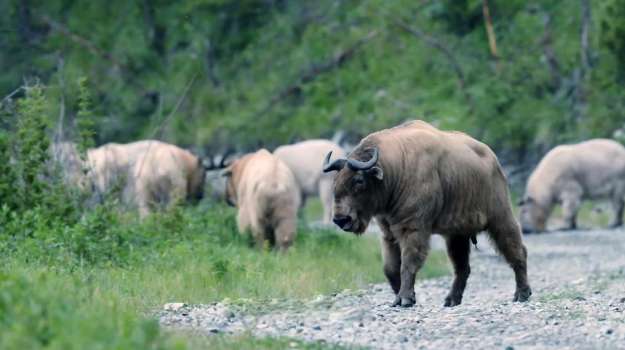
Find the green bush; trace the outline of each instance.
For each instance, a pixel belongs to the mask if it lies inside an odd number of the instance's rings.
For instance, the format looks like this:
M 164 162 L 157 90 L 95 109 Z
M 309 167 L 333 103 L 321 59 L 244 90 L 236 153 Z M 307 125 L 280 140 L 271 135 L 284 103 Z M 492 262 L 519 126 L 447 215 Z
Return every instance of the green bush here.
M 75 286 L 60 285 L 55 278 L 42 273 L 27 277 L 17 273 L 0 272 L 0 348 L 5 349 L 156 349 L 166 349 L 183 348 L 167 342 L 167 338 L 162 334 L 155 320 L 141 320 L 137 315 L 121 308 L 117 300 L 110 300 L 106 303 L 96 303 L 92 305 L 84 302 L 98 296 L 85 294 L 73 295 L 77 290 Z

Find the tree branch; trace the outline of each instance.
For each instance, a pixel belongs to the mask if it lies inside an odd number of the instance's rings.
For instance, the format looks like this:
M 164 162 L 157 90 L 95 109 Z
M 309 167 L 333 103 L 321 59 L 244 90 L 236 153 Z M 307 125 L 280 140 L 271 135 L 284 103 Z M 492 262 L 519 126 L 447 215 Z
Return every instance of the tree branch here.
M 54 20 L 48 16 L 44 14 L 40 14 L 37 16 L 53 30 L 60 33 L 65 36 L 69 38 L 70 40 L 86 49 L 91 53 L 96 56 L 98 56 L 112 63 L 115 67 L 126 68 L 118 60 L 109 53 L 100 48 L 93 43 L 87 39 L 73 32 L 68 28 L 62 24 Z
M 415 27 L 407 24 L 399 20 L 394 22 L 402 29 L 416 37 L 422 40 L 428 45 L 440 51 L 450 63 L 457 77 L 458 85 L 462 92 L 465 99 L 469 105 L 471 114 L 475 109 L 475 104 L 473 98 L 467 90 L 465 76 L 463 71 L 458 61 L 452 53 L 451 50 L 444 45 L 438 40 Z
M 496 38 L 491 18 L 490 13 L 490 9 L 488 4 L 488 0 L 483 0 L 482 3 L 483 16 L 484 18 L 488 40 L 489 44 L 490 52 L 493 58 L 497 59 L 499 57 L 498 54 L 497 47 Z
M 326 61 L 313 65 L 305 71 L 291 84 L 282 89 L 271 98 L 267 106 L 258 113 L 257 116 L 264 115 L 279 102 L 290 96 L 299 92 L 304 84 L 308 83 L 314 80 L 319 76 L 325 73 L 329 72 L 342 66 L 347 61 L 352 58 L 357 51 L 361 47 L 376 36 L 378 32 L 374 30 L 356 42 L 346 49 L 341 51 Z
M 581 25 L 580 42 L 580 55 L 581 63 L 580 68 L 575 71 L 573 80 L 574 84 L 573 105 L 573 116 L 574 122 L 578 122 L 585 117 L 585 113 L 587 108 L 587 99 L 585 86 L 591 69 L 589 39 L 589 34 L 591 18 L 591 9 L 589 0 L 581 0 L 581 17 L 582 21 Z
M 551 77 L 551 88 L 555 91 L 560 87 L 562 79 L 562 74 L 561 69 L 554 50 L 552 45 L 553 41 L 551 26 L 551 15 L 547 13 L 543 13 L 543 27 L 544 29 L 542 38 L 540 39 L 540 43 L 543 49 L 543 53 L 546 59 L 547 65 L 550 71 Z

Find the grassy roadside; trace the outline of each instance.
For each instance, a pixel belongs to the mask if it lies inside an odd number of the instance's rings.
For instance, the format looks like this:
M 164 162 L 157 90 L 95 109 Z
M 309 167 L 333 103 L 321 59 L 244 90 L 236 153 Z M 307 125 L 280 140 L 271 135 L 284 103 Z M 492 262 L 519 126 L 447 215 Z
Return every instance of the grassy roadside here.
M 99 242 L 84 241 L 75 232 L 70 235 L 62 232 L 52 235 L 46 230 L 68 230 L 48 223 L 29 222 L 31 232 L 20 237 L 5 233 L 15 230 L 15 223 L 6 224 L 0 238 L 0 349 L 41 348 L 83 349 L 88 348 L 153 348 L 157 349 L 212 348 L 285 348 L 285 339 L 267 339 L 260 342 L 248 336 L 230 339 L 216 338 L 194 340 L 163 332 L 149 316 L 150 312 L 167 302 L 205 303 L 225 299 L 309 298 L 315 295 L 365 287 L 368 283 L 383 282 L 379 244 L 374 236 L 357 237 L 332 231 L 312 231 L 301 228 L 293 249 L 284 254 L 250 248 L 248 240 L 235 233 L 233 211 L 228 208 L 207 205 L 197 208 L 187 208 L 155 216 L 141 223 L 131 215 L 105 215 L 106 234 Z M 420 276 L 431 277 L 448 273 L 446 257 L 433 253 Z M 86 219 L 85 227 L 77 231 L 92 236 L 101 224 L 95 219 Z

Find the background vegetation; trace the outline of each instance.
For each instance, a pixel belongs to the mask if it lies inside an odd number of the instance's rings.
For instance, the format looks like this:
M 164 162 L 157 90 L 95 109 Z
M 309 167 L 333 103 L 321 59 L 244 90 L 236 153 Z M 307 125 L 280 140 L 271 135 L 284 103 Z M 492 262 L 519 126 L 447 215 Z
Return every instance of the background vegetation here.
M 285 347 L 285 340 L 268 339 L 260 343 L 250 336 L 193 341 L 162 332 L 150 314 L 166 301 L 198 303 L 229 299 L 305 298 L 383 280 L 377 243 L 371 238 L 360 238 L 302 227 L 294 247 L 286 256 L 249 248 L 248 240 L 235 234 L 233 211 L 209 201 L 196 208 L 179 208 L 141 221 L 132 213 L 120 213 L 113 198 L 100 205 L 87 205 L 87 195 L 66 185 L 60 170 L 50 159 L 49 146 L 59 140 L 73 140 L 82 152 L 96 144 L 156 137 L 209 155 L 231 149 L 243 151 L 311 137 L 336 137 L 353 143 L 368 132 L 420 117 L 444 128 L 462 130 L 490 144 L 506 163 L 529 165 L 553 145 L 593 137 L 624 138 L 625 76 L 625 0 L 504 1 L 500 0 L 333 0 L 299 1 L 272 0 L 100 1 L 56 0 L 7 0 L 0 2 L 0 124 L 0 348 L 88 348 Z M 447 273 L 446 258 L 433 254 L 422 277 Z M 605 215 L 586 206 L 584 217 L 605 222 Z
M 0 349 L 73 349 L 110 348 L 128 349 L 217 348 L 281 348 L 288 347 L 321 348 L 320 344 L 302 344 L 285 339 L 254 339 L 251 335 L 187 339 L 183 334 L 169 334 L 159 328 L 155 313 L 165 302 L 180 301 L 193 304 L 228 300 L 233 303 L 254 306 L 275 298 L 304 299 L 349 288 L 362 288 L 371 283 L 383 281 L 379 244 L 373 235 L 360 238 L 331 230 L 311 229 L 302 224 L 294 245 L 287 253 L 279 254 L 273 251 L 254 249 L 250 238 L 240 235 L 236 229 L 233 209 L 208 200 L 195 207 L 176 207 L 140 220 L 137 213 L 125 211 L 114 195 L 97 204 L 90 202 L 89 187 L 69 186 L 64 173 L 50 151 L 54 130 L 47 89 L 40 85 L 23 86 L 25 97 L 18 100 L 16 105 L 6 104 L 6 130 L 0 131 L 0 165 L 0 283 Z M 91 130 L 93 118 L 87 84 L 81 78 L 73 138 L 84 156 L 85 149 L 93 143 Z M 420 277 L 439 276 L 448 272 L 446 257 L 440 253 L 433 253 Z
M 534 160 L 553 144 L 612 134 L 623 126 L 625 62 L 625 2 L 621 0 L 506 1 L 492 0 L 323 0 L 313 1 L 256 0 L 118 1 L 6 1 L 0 5 L 0 12 L 8 14 L 0 19 L 0 68 L 0 97 L 17 90 L 26 80 L 40 79 L 49 89 L 57 111 L 67 123 L 75 113 L 76 86 L 68 83 L 84 76 L 93 82 L 98 144 L 108 141 L 127 141 L 151 136 L 166 118 L 160 137 L 168 141 L 214 152 L 230 147 L 247 150 L 262 144 L 270 147 L 296 139 L 333 136 L 337 130 L 343 130 L 351 142 L 370 132 L 418 116 L 446 128 L 459 129 L 485 140 L 501 154 Z M 189 88 L 174 116 L 167 118 Z

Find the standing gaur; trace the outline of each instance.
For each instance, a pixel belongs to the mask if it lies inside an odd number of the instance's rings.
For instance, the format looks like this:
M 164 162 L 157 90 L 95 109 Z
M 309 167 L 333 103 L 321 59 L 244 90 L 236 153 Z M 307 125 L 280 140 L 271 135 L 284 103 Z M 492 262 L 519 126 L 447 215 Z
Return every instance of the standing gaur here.
M 365 231 L 371 219 L 375 217 L 383 233 L 382 248 L 385 274 L 396 296 L 393 306 L 411 307 L 415 302 L 414 286 L 416 273 L 423 265 L 428 253 L 431 233 L 438 233 L 445 238 L 449 257 L 454 267 L 455 277 L 451 289 L 444 302 L 445 307 L 460 305 L 470 270 L 469 261 L 470 241 L 477 233 L 487 230 L 495 246 L 515 272 L 516 284 L 515 301 L 527 301 L 532 293 L 527 278 L 527 252 L 522 240 L 521 230 L 512 212 L 506 179 L 495 155 L 486 145 L 462 133 L 441 131 L 423 121 L 415 121 L 371 134 L 363 139 L 347 158 L 330 161 L 331 153 L 327 155 L 324 165 L 324 172 L 338 171 L 334 184 L 334 223 L 346 231 L 360 234 Z
M 320 198 L 323 208 L 323 224 L 331 224 L 332 214 L 332 202 L 333 204 L 332 192 L 333 174 L 327 174 L 322 172 L 320 166 L 323 162 L 325 156 L 328 152 L 332 152 L 335 156 L 342 157 L 346 154 L 339 145 L 329 140 L 315 139 L 317 140 L 309 140 L 290 145 L 280 146 L 274 151 L 274 155 L 287 164 L 293 173 L 296 179 L 302 195 L 302 201 L 301 205 L 304 206 L 307 198 L 316 196 Z

